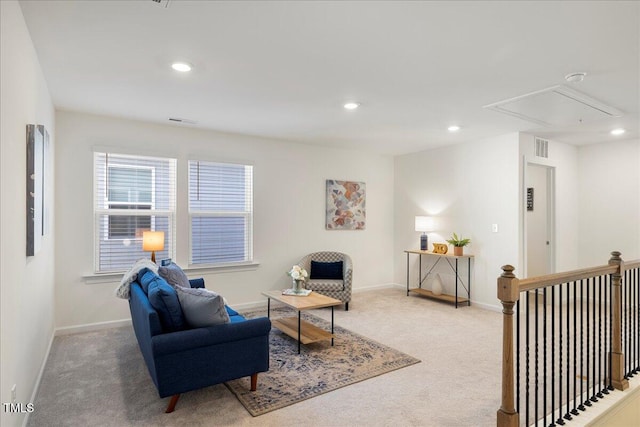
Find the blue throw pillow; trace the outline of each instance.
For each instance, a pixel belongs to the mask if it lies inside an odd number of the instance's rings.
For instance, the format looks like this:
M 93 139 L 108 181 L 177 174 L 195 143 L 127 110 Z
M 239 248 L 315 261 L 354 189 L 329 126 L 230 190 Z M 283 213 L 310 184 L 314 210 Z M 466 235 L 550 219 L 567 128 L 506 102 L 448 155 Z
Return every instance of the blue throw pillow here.
M 178 297 L 174 288 L 167 283 L 164 279 L 157 277 L 149 283 L 148 297 L 152 306 L 158 313 L 164 332 L 173 332 L 185 329 L 185 321 Z
M 139 271 L 137 276 L 137 280 L 144 292 L 144 293 L 148 295 L 148 291 L 149 285 L 154 279 L 158 277 L 155 273 L 150 270 L 146 268 Z
M 320 279 L 339 280 L 343 280 L 343 261 L 331 262 L 323 262 L 311 261 L 310 279 Z

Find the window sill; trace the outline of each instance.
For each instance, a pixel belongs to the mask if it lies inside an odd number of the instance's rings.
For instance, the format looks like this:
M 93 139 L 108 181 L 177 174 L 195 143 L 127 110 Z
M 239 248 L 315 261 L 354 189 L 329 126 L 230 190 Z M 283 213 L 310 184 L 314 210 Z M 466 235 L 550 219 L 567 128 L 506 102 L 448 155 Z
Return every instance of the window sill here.
M 182 270 L 188 275 L 190 273 L 197 274 L 208 273 L 206 272 L 215 273 L 220 273 L 242 271 L 250 271 L 255 270 L 260 266 L 260 261 L 254 261 L 243 263 L 224 264 L 216 265 L 192 265 Z
M 256 270 L 261 263 L 257 261 L 252 261 L 252 262 L 221 265 L 215 265 L 199 266 L 193 265 L 182 270 L 189 276 L 196 276 L 191 278 L 196 278 L 198 274 L 215 273 L 225 273 L 243 271 L 251 271 Z M 109 283 L 119 284 L 125 272 L 126 271 L 121 272 L 99 273 L 87 274 L 83 275 L 82 279 L 85 283 L 90 285 L 94 284 Z

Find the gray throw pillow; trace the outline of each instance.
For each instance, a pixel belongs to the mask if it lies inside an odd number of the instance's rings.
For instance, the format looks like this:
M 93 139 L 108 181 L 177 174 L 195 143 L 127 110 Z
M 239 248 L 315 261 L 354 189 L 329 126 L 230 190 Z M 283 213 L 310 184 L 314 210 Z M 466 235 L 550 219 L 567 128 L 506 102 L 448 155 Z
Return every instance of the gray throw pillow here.
M 192 288 L 187 277 L 183 270 L 175 263 L 171 263 L 166 266 L 160 266 L 158 270 L 158 274 L 174 287 Z
M 185 288 L 179 286 L 175 287 L 184 317 L 188 325 L 194 328 L 210 326 L 220 324 L 229 323 L 230 319 L 224 304 L 223 297 L 215 292 L 202 288 Z

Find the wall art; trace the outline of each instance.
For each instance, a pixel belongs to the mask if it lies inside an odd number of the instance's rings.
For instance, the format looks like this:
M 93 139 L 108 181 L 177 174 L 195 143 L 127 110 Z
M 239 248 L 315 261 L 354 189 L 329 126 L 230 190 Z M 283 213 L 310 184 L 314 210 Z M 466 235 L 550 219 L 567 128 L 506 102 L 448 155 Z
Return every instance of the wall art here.
M 366 194 L 366 184 L 362 182 L 334 180 L 326 180 L 326 230 L 364 230 L 366 223 L 366 212 L 365 208 Z
M 45 201 L 46 176 L 49 172 L 48 158 L 50 157 L 49 149 L 49 135 L 43 125 L 28 124 L 26 128 L 27 150 L 26 157 L 27 161 L 26 172 L 26 256 L 34 256 L 40 250 L 42 237 L 49 232 L 49 219 L 50 213 Z

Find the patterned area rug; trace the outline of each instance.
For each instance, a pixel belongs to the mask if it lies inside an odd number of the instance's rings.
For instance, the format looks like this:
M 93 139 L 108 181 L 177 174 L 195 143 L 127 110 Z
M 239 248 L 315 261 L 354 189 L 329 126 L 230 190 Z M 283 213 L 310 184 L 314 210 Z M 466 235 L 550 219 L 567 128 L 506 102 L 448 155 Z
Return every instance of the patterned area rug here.
M 252 416 L 258 416 L 351 384 L 421 362 L 418 359 L 335 325 L 334 332 L 334 347 L 329 340 L 301 346 L 301 354 L 297 354 L 297 342 L 273 326 L 270 336 L 270 371 L 258 374 L 258 386 L 255 392 L 250 391 L 249 378 L 243 378 L 225 383 Z M 330 330 L 330 322 L 304 312 L 301 318 L 326 330 Z M 295 310 L 284 308 L 271 309 L 271 319 L 295 315 Z M 266 310 L 243 313 L 246 318 L 265 316 Z

